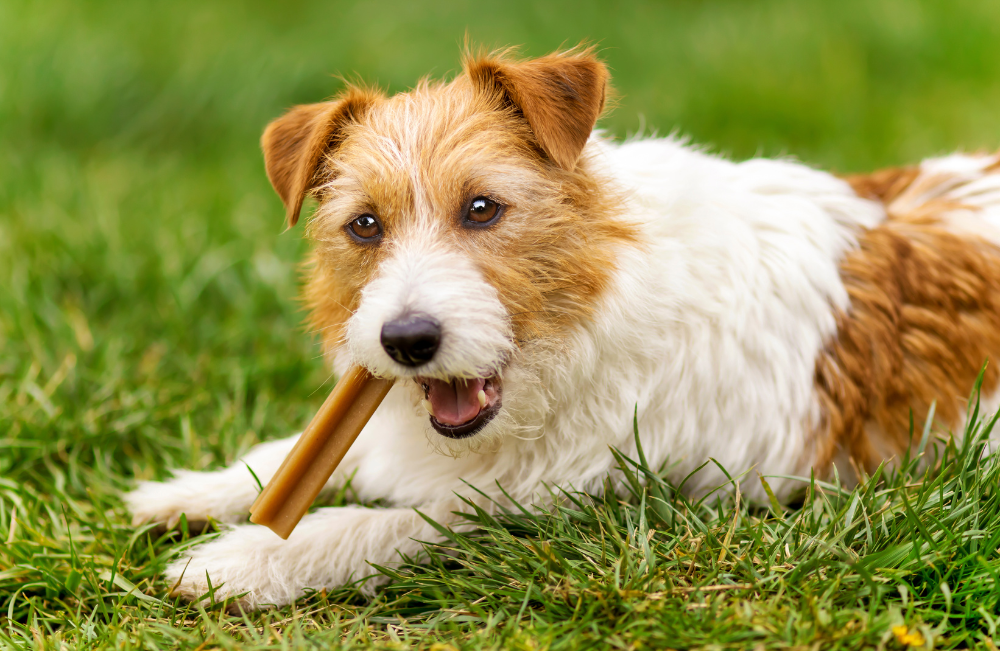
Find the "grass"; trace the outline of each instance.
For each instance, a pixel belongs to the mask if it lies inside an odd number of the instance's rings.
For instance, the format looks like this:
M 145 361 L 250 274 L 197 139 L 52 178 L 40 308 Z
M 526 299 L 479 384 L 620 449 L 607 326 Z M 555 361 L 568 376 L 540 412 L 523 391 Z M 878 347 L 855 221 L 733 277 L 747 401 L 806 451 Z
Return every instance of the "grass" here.
M 309 418 L 328 388 L 315 341 L 300 330 L 294 266 L 305 250 L 298 231 L 282 233 L 282 211 L 264 176 L 256 141 L 265 122 L 292 103 L 318 100 L 338 89 L 331 72 L 354 73 L 401 91 L 422 75 L 454 72 L 463 33 L 487 44 L 523 43 L 530 55 L 588 38 L 601 44 L 622 99 L 604 126 L 617 135 L 676 128 L 733 156 L 788 154 L 844 172 L 898 164 L 952 149 L 1000 146 L 1000 4 L 990 0 L 955 3 L 905 0 L 637 2 L 382 3 L 125 3 L 0 1 L 0 647 L 162 649 L 353 647 L 491 648 L 832 647 L 996 647 L 1000 460 L 980 457 L 976 442 L 950 447 L 927 477 L 910 467 L 874 478 L 853 492 L 807 480 L 802 504 L 794 509 L 749 507 L 725 489 L 719 501 L 691 503 L 639 462 L 621 461 L 646 482 L 618 498 L 566 495 L 550 513 L 513 512 L 494 518 L 470 511 L 479 528 L 430 551 L 429 564 L 408 566 L 371 601 L 352 587 L 312 596 L 287 609 L 235 617 L 209 599 L 194 605 L 166 599 L 161 570 L 176 548 L 200 539 L 196 532 L 159 533 L 131 527 L 118 495 L 136 478 L 163 478 L 171 467 L 205 468 L 232 461 L 257 441 L 293 432 Z

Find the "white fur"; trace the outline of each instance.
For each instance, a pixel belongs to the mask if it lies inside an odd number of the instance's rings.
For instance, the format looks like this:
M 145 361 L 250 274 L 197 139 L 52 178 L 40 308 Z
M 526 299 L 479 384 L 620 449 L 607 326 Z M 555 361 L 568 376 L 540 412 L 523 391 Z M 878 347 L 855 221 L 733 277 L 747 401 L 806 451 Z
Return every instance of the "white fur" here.
M 508 318 L 494 288 L 484 280 L 470 259 L 445 247 L 430 234 L 421 233 L 396 246 L 386 262 L 381 265 L 377 277 L 363 289 L 360 306 L 349 321 L 347 339 L 351 359 L 363 362 L 374 374 L 395 377 L 417 376 L 415 371 L 392 360 L 380 345 L 381 324 L 415 314 L 429 316 L 437 320 L 441 328 L 441 345 L 429 364 L 420 367 L 419 375 L 443 379 L 484 377 L 496 374 L 513 351 Z
M 849 308 L 837 265 L 860 227 L 872 227 L 885 217 L 882 206 L 858 198 L 844 181 L 794 162 L 756 159 L 737 164 L 700 152 L 675 139 L 648 139 L 615 144 L 593 138 L 585 154 L 629 192 L 627 219 L 640 224 L 643 246 L 621 249 L 612 287 L 601 300 L 595 319 L 568 334 L 568 344 L 558 350 L 541 345 L 513 349 L 503 308 L 470 259 L 417 236 L 394 253 L 367 289 L 347 331 L 347 357 L 385 374 L 404 375 L 377 345 L 380 324 L 409 310 L 432 314 L 453 334 L 431 374 L 476 376 L 505 362 L 503 408 L 484 433 L 465 443 L 448 442 L 429 428 L 414 382 L 398 382 L 330 483 L 339 486 L 353 472 L 353 487 L 363 500 L 382 498 L 392 509 L 334 508 L 308 514 L 286 543 L 261 527 L 242 524 L 191 550 L 167 571 L 181 593 L 195 597 L 207 591 L 207 573 L 218 597 L 242 594 L 246 605 L 287 604 L 309 588 L 334 587 L 372 572 L 365 562 L 394 563 L 397 549 L 411 554 L 436 533 L 408 507 L 416 506 L 444 524 L 454 524 L 455 493 L 474 496 L 465 481 L 498 498 L 497 482 L 519 502 L 545 500 L 548 485 L 594 491 L 614 467 L 610 445 L 633 455 L 632 416 L 637 405 L 644 452 L 654 467 L 669 462 L 674 482 L 713 457 L 735 475 L 748 472 L 743 489 L 753 497 L 762 495 L 755 471 L 767 475 L 807 475 L 812 457 L 810 433 L 819 415 L 813 388 L 814 362 L 825 341 L 835 332 L 835 311 Z M 126 498 L 137 520 L 173 521 L 184 511 L 191 520 L 241 521 L 257 492 L 248 471 L 241 462 L 218 472 L 180 474 L 169 483 L 146 483 Z M 292 439 L 257 447 L 244 459 L 266 483 L 292 443 Z M 688 482 L 687 489 L 701 494 L 726 480 L 712 464 Z M 796 484 L 775 478 L 770 483 L 784 497 Z

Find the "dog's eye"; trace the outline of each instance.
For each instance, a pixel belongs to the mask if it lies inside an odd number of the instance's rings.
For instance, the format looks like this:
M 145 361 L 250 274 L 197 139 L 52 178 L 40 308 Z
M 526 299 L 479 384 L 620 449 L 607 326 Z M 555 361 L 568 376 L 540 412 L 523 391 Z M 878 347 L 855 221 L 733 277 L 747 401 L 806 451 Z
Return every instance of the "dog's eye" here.
M 372 214 L 365 214 L 358 217 L 348 224 L 348 231 L 358 240 L 364 242 L 371 242 L 378 238 L 382 233 L 382 228 L 377 219 Z
M 491 224 L 498 219 L 503 210 L 503 206 L 493 200 L 483 196 L 480 196 L 473 199 L 470 204 L 464 221 L 470 225 L 478 226 Z

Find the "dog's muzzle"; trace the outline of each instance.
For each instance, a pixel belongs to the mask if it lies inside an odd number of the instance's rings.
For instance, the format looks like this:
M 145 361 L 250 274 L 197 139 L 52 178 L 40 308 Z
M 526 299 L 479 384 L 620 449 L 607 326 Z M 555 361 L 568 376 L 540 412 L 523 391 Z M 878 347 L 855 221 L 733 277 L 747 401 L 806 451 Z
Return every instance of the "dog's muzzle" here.
M 469 379 L 453 379 L 447 380 L 419 377 L 413 378 L 424 390 L 423 405 L 429 414 L 432 427 L 445 437 L 456 439 L 465 438 L 476 434 L 498 414 L 501 402 L 502 385 L 498 376 Z M 387 354 L 399 364 L 410 367 L 419 367 L 431 361 L 438 350 L 441 342 L 441 327 L 438 321 L 428 316 L 412 314 L 384 323 L 380 335 L 380 343 Z

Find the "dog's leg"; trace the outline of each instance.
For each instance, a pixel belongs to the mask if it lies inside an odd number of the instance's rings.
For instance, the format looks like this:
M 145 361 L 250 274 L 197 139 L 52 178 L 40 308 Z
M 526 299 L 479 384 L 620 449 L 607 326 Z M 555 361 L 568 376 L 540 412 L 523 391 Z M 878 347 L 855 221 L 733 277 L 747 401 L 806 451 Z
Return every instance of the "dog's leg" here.
M 227 467 L 216 471 L 202 472 L 175 470 L 173 479 L 163 482 L 142 482 L 124 497 L 136 525 L 148 522 L 163 523 L 172 528 L 184 513 L 189 523 L 203 523 L 211 518 L 219 522 L 234 523 L 247 520 L 249 508 L 258 495 L 259 489 L 254 474 L 264 486 L 268 483 L 298 439 L 298 435 L 257 445 L 239 460 Z M 401 398 L 401 392 L 392 391 L 383 406 L 369 422 L 356 442 L 350 449 L 327 485 L 327 489 L 343 484 L 370 450 L 379 448 L 387 436 L 397 435 L 423 453 L 426 446 L 422 437 L 404 435 L 413 429 L 412 423 L 399 419 L 400 405 L 408 406 Z M 384 496 L 374 489 L 371 499 Z M 408 411 L 401 412 L 413 418 L 411 405 Z M 402 445 L 396 444 L 389 447 L 398 451 Z M 395 409 L 391 403 L 397 401 Z
M 239 460 L 227 467 L 216 471 L 203 472 L 184 470 L 174 470 L 172 479 L 162 482 L 148 481 L 140 482 L 136 488 L 123 497 L 132 515 L 134 525 L 149 522 L 165 523 L 168 528 L 175 525 L 183 512 L 189 523 L 203 523 L 210 518 L 222 522 L 236 522 L 247 517 L 247 510 L 260 491 L 250 471 L 251 468 L 263 485 L 267 483 L 298 439 L 297 435 L 287 438 L 259 444 Z
M 380 509 L 348 506 L 322 509 L 306 515 L 287 540 L 282 540 L 267 528 L 253 525 L 240 525 L 231 528 L 215 540 L 194 547 L 167 568 L 166 576 L 173 593 L 194 600 L 209 593 L 209 579 L 215 601 L 237 597 L 243 608 L 254 609 L 269 605 L 281 606 L 292 602 L 307 590 L 338 587 L 376 573 L 369 563 L 390 566 L 399 562 L 399 553 L 416 556 L 422 547 L 418 541 L 433 541 L 440 538 L 436 530 L 413 509 L 401 508 Z M 457 517 L 452 512 L 461 507 L 457 499 L 427 503 L 420 511 L 442 525 L 454 525 Z M 364 585 L 370 591 L 380 581 L 376 578 Z

